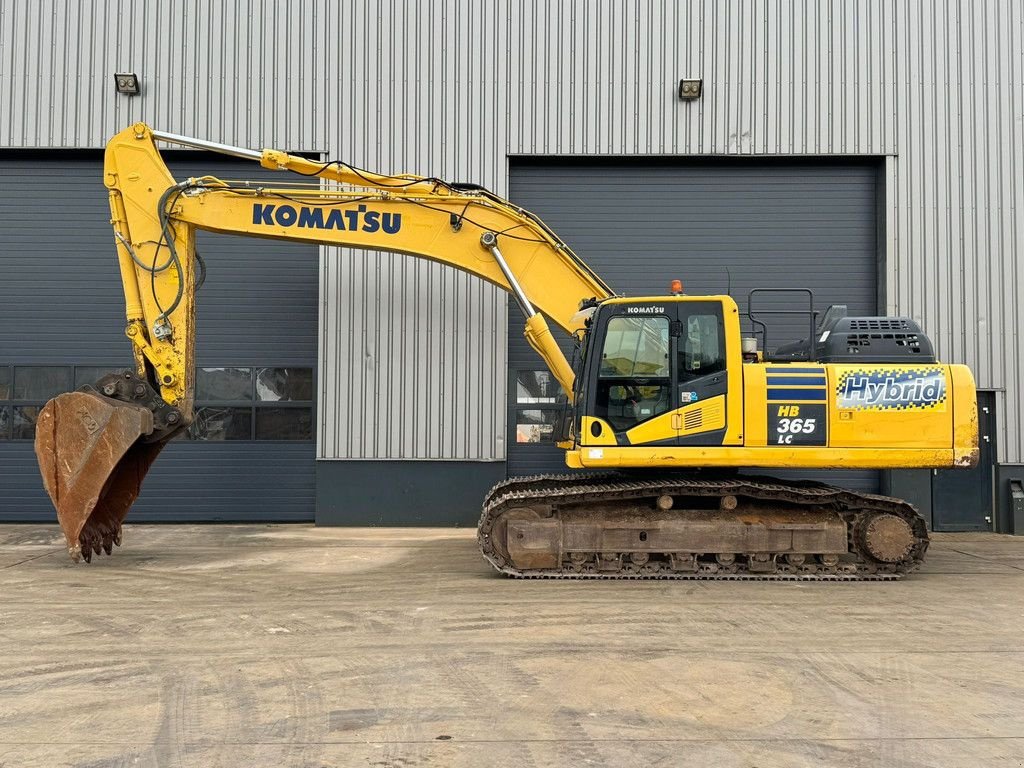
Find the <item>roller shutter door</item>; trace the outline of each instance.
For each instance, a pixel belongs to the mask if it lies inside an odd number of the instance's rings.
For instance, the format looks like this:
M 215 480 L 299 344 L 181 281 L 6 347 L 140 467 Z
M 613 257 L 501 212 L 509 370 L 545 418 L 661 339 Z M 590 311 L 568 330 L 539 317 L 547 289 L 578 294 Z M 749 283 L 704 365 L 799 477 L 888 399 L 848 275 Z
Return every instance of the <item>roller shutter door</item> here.
M 878 166 L 875 161 L 809 160 L 796 162 L 791 159 L 744 160 L 512 158 L 509 197 L 539 215 L 619 293 L 636 296 L 667 293 L 670 279 L 681 278 L 688 294 L 732 293 L 745 314 L 748 292 L 754 288 L 810 288 L 821 311 L 833 303 L 846 303 L 852 314 L 875 314 L 877 308 Z M 535 424 L 551 417 L 544 412 L 542 387 L 519 386 L 520 379 L 543 366 L 522 337 L 523 318 L 510 301 L 509 344 L 509 475 L 565 470 L 562 452 L 552 444 L 522 442 L 539 437 Z M 818 479 L 870 490 L 878 488 L 877 472 L 838 472 L 813 475 Z M 770 325 L 770 345 L 793 339 L 807 326 L 779 318 Z M 793 297 L 770 296 L 756 300 L 758 308 L 783 308 Z
M 202 379 L 209 406 L 204 412 L 202 439 L 174 441 L 167 446 L 148 477 L 129 521 L 185 521 L 314 520 L 314 446 L 311 431 L 317 338 L 318 248 L 309 245 L 200 233 L 197 246 L 208 266 L 208 280 L 198 294 L 197 366 L 209 369 Z M 15 425 L 15 383 L 4 378 L 20 377 L 22 391 L 50 377 L 90 378 L 91 367 L 125 367 L 131 363 L 129 342 L 124 335 L 123 303 L 99 152 L 7 152 L 0 155 L 0 266 L 0 404 L 5 422 L 0 429 L 0 497 L 0 521 L 52 521 L 55 516 L 39 480 L 30 439 L 15 439 L 18 428 L 25 435 L 25 420 Z M 176 178 L 212 174 L 227 178 L 284 178 L 253 166 L 199 154 L 166 153 Z M 282 391 L 297 399 L 274 403 Z

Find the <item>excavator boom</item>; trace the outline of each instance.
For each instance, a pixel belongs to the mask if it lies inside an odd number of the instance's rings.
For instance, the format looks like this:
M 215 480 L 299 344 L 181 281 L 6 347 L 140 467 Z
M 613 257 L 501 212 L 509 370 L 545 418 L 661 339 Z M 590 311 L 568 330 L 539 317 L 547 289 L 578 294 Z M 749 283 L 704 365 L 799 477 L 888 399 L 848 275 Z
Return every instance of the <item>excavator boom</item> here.
M 527 318 L 524 334 L 571 398 L 574 391 L 574 372 L 551 334 L 548 318 L 568 334 L 581 330 L 580 300 L 608 298 L 613 291 L 538 218 L 482 188 L 411 175 L 386 176 L 338 162 L 320 163 L 275 150 L 249 150 L 155 131 L 139 123 L 113 137 L 106 147 L 104 171 L 126 306 L 126 332 L 132 343 L 135 367 L 78 392 L 58 396 L 43 408 L 37 425 L 35 448 L 45 486 L 55 506 L 72 557 L 87 559 L 121 541 L 121 524 L 160 448 L 193 420 L 195 303 L 197 284 L 196 229 L 409 254 L 453 266 L 503 288 L 514 297 Z M 294 172 L 280 187 L 206 177 L 175 180 L 157 150 L 157 140 L 249 159 L 269 169 Z

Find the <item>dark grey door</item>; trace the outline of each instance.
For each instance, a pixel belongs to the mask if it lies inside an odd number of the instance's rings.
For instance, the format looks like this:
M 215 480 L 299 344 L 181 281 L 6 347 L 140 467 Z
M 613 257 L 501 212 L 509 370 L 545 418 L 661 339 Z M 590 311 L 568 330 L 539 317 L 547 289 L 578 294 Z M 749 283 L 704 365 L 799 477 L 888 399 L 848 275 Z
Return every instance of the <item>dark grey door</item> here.
M 975 531 L 992 530 L 993 490 L 993 471 L 995 452 L 995 400 L 993 392 L 978 392 L 979 438 L 979 462 L 975 468 L 968 470 L 963 469 L 937 470 L 932 473 L 932 501 L 933 531 Z
M 851 313 L 875 314 L 878 306 L 878 162 L 873 160 L 812 160 L 602 159 L 515 158 L 511 159 L 510 198 L 541 216 L 619 293 L 636 296 L 667 293 L 672 278 L 682 279 L 686 294 L 731 293 L 745 313 L 747 293 L 754 288 L 812 288 L 819 310 L 833 303 L 846 303 Z M 535 380 L 543 365 L 522 337 L 523 317 L 511 301 L 509 323 L 510 400 L 508 471 L 512 475 L 565 469 L 562 451 L 542 439 L 558 416 L 556 403 L 539 401 L 524 383 Z M 828 481 L 870 490 L 878 488 L 877 472 L 848 472 L 815 476 Z M 785 306 L 790 297 L 766 297 L 757 307 Z M 772 345 L 795 339 L 773 334 Z M 542 429 L 523 429 L 541 423 Z
M 130 520 L 312 520 L 314 515 L 313 387 L 317 344 L 317 247 L 199 232 L 196 243 L 208 266 L 208 278 L 197 298 L 198 419 L 191 438 L 170 443 L 150 473 Z M 49 396 L 93 379 L 99 371 L 131 364 L 130 345 L 124 334 L 124 305 L 109 219 L 100 152 L 9 152 L 0 155 L 0 260 L 5 274 L 0 282 L 0 496 L 0 520 L 53 520 L 52 506 L 42 490 L 32 451 L 33 416 Z M 176 178 L 212 174 L 228 178 L 286 178 L 249 164 L 236 163 L 205 154 L 167 153 Z

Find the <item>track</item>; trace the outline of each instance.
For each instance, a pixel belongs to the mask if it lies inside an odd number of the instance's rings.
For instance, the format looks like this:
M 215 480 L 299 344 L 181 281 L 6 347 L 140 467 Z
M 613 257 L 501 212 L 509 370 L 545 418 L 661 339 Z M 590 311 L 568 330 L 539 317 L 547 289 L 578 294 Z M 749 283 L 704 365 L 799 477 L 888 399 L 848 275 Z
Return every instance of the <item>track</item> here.
M 929 543 L 924 520 L 913 506 L 901 500 L 814 483 L 750 477 L 709 478 L 698 475 L 655 477 L 605 473 L 589 475 L 557 474 L 512 478 L 496 485 L 486 496 L 477 535 L 484 557 L 500 572 L 516 578 L 591 579 L 673 579 L 851 581 L 898 579 L 919 568 Z

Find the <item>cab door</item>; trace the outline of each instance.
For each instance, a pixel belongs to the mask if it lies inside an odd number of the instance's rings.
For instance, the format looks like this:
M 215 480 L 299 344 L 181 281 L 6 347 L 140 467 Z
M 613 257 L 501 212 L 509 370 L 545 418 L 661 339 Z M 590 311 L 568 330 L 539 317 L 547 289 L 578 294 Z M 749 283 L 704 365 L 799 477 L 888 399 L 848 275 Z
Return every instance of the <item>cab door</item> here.
M 678 407 L 674 415 L 674 427 L 678 430 L 678 444 L 691 446 L 721 445 L 725 437 L 727 418 L 728 377 L 725 334 L 722 303 L 715 301 L 685 300 L 677 304 L 678 323 L 673 329 L 676 391 Z
M 670 415 L 677 406 L 674 373 L 672 329 L 678 325 L 673 302 L 660 305 L 611 304 L 601 308 L 596 320 L 587 374 L 588 380 L 586 402 L 587 415 L 595 420 L 588 429 L 583 430 L 584 444 L 625 446 L 641 444 L 674 445 L 678 436 Z

